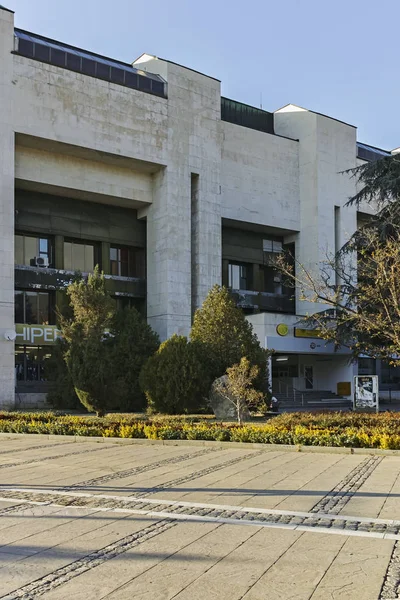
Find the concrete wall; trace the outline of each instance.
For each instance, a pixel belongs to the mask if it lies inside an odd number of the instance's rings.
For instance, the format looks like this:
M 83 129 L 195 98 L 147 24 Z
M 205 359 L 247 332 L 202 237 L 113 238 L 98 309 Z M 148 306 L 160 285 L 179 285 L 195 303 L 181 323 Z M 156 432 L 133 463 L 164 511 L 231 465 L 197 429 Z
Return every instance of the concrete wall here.
M 293 230 L 298 230 L 300 226 L 299 165 L 299 144 L 295 141 L 250 129 L 229 123 L 222 122 L 223 138 L 221 176 L 222 216 L 229 219 Z

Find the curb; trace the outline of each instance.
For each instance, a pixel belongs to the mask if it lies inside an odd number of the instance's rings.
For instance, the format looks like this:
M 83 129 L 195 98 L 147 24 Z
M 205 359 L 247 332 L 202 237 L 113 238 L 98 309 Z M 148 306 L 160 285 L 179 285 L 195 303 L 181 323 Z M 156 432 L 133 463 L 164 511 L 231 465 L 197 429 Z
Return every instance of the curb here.
M 29 438 L 36 438 L 44 440 L 51 440 L 70 441 L 70 443 L 81 443 L 85 442 L 100 443 L 106 442 L 123 445 L 146 445 L 179 446 L 209 447 L 222 450 L 233 449 L 252 449 L 263 450 L 267 452 L 286 451 L 292 452 L 315 453 L 348 454 L 374 455 L 391 456 L 400 456 L 400 450 L 388 450 L 372 448 L 361 448 L 316 446 L 251 443 L 241 442 L 223 442 L 203 440 L 152 440 L 141 438 L 129 438 L 61 435 L 53 434 L 7 433 L 0 433 L 0 440 L 8 439 L 13 440 Z

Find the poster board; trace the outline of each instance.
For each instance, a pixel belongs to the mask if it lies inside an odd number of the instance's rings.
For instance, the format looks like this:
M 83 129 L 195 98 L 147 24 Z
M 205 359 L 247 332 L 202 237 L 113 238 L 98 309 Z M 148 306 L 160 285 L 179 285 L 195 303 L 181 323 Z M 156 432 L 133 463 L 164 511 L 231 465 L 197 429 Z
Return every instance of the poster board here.
M 379 399 L 378 376 L 374 375 L 368 375 L 364 376 L 358 376 L 354 377 L 354 391 L 353 408 L 354 410 L 369 411 L 373 410 L 379 413 Z

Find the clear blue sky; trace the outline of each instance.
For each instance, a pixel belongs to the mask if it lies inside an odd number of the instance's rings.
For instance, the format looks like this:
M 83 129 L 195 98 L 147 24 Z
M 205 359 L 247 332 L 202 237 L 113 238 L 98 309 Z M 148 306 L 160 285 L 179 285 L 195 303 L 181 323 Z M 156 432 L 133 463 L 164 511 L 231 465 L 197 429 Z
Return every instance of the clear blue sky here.
M 264 109 L 272 111 L 288 103 L 294 103 L 358 126 L 358 140 L 388 149 L 400 146 L 400 128 L 399 109 L 400 87 L 398 48 L 400 13 L 400 0 L 285 0 L 261 0 L 243 1 L 205 0 L 198 2 L 191 0 L 111 0 L 0 0 L 5 5 L 16 12 L 16 26 L 128 62 L 145 51 L 179 63 L 222 80 L 222 94 L 259 107 L 261 94 Z

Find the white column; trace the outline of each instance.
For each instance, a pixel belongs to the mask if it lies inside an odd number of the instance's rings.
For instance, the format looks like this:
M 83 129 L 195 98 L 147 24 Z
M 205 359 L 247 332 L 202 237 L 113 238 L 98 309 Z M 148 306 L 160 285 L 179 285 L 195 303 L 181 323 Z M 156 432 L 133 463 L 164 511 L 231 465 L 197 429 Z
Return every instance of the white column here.
M 0 254 L 1 258 L 0 263 L 0 409 L 12 408 L 15 404 L 15 393 L 14 342 L 5 340 L 5 331 L 14 329 L 14 141 L 13 118 L 13 57 L 12 53 L 14 40 L 14 15 L 10 11 L 0 8 Z
M 150 325 L 159 335 L 162 341 L 174 334 L 188 335 L 191 323 L 191 216 L 190 173 L 188 167 L 182 166 L 176 170 L 171 166 L 156 174 L 154 180 L 153 203 L 147 211 L 147 318 Z

